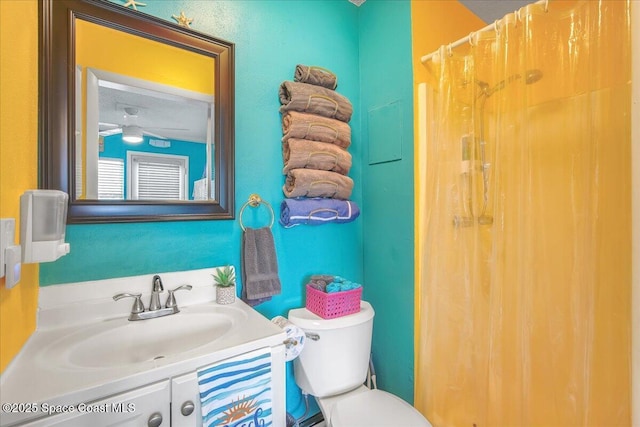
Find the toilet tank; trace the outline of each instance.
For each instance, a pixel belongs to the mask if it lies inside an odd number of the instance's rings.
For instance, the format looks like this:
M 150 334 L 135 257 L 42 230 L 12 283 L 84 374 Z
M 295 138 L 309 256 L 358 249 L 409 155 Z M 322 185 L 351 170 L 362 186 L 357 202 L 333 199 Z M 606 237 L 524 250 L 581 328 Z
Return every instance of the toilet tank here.
M 294 309 L 289 311 L 288 318 L 292 323 L 303 329 L 307 336 L 303 349 L 298 358 L 294 360 L 294 374 L 296 383 L 305 392 L 317 397 L 325 397 L 340 394 L 356 388 L 362 385 L 366 378 L 371 349 L 371 344 L 374 310 L 368 302 L 361 301 L 361 308 L 360 312 L 332 319 L 324 319 L 303 308 Z

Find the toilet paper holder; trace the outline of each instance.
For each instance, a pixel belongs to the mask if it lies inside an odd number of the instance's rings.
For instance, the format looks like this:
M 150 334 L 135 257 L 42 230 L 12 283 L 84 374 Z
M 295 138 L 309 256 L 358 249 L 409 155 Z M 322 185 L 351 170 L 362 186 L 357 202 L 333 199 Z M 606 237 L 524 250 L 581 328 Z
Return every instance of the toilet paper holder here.
M 315 333 L 313 333 L 305 332 L 305 336 L 310 339 L 314 341 L 318 341 L 320 338 L 319 334 Z
M 298 341 L 294 338 L 288 338 L 283 341 L 283 343 L 287 348 L 298 345 Z M 320 338 L 319 334 L 305 332 L 305 337 L 314 341 L 318 341 Z
M 283 341 L 283 343 L 286 348 L 294 347 L 294 346 L 298 345 L 298 340 L 297 340 L 293 338 L 288 338 Z

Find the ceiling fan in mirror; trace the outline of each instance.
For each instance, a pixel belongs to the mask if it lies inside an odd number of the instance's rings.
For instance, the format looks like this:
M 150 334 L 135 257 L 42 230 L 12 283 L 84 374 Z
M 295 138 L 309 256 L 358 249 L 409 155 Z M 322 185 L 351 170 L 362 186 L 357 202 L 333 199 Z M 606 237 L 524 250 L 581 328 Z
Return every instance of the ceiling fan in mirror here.
M 132 144 L 140 144 L 143 140 L 143 135 L 167 141 L 170 139 L 160 134 L 163 130 L 180 131 L 188 130 L 183 128 L 144 127 L 139 124 L 139 109 L 135 107 L 127 106 L 123 108 L 124 112 L 123 116 L 122 123 L 111 123 L 99 122 L 99 136 L 108 136 L 122 133 L 122 138 L 124 142 Z M 151 132 L 150 129 L 161 132 Z

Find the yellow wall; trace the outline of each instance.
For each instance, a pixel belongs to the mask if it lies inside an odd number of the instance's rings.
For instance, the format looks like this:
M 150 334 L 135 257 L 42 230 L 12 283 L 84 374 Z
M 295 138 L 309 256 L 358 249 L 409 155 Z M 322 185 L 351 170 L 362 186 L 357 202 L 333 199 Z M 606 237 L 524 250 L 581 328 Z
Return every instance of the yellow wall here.
M 411 4 L 412 22 L 412 42 L 414 81 L 414 120 L 415 150 L 414 154 L 416 176 L 425 169 L 424 164 L 425 154 L 419 143 L 419 130 L 418 85 L 427 81 L 427 68 L 421 63 L 420 58 L 438 49 L 441 45 L 453 42 L 485 26 L 484 22 L 459 2 L 450 0 L 434 0 L 430 1 L 412 0 Z M 420 282 L 422 258 L 421 241 L 419 236 L 423 235 L 420 218 L 424 214 L 421 208 L 425 205 L 421 197 L 422 190 L 421 186 L 424 180 L 416 179 L 414 186 L 416 204 L 415 221 L 415 274 L 416 280 L 415 303 L 415 335 L 416 346 L 418 341 L 420 318 L 420 297 L 421 293 L 417 286 Z
M 76 20 L 76 63 L 84 67 L 90 67 L 121 74 L 140 79 L 148 80 L 202 93 L 213 94 L 214 90 L 214 59 L 209 57 L 140 37 L 80 20 Z M 209 71 L 195 74 L 194 70 L 207 70 Z
M 414 104 L 415 166 L 414 171 L 421 171 L 420 162 L 425 158 L 419 147 L 419 130 L 418 85 L 427 81 L 428 73 L 427 68 L 421 63 L 420 58 L 435 51 L 442 45 L 450 43 L 484 27 L 485 23 L 457 0 L 433 0 L 429 1 L 417 0 L 412 0 L 411 4 L 412 24 L 412 42 L 414 81 Z M 421 203 L 416 203 L 415 222 L 415 235 L 419 236 L 423 234 L 420 228 Z M 416 244 L 415 253 L 415 267 L 416 279 L 420 277 L 420 261 L 422 257 L 420 247 Z M 415 180 L 415 201 L 420 201 L 421 180 Z M 419 293 L 416 288 L 416 316 L 419 316 L 419 298 Z M 415 242 L 420 242 L 417 237 Z
M 486 24 L 457 0 L 412 0 L 411 10 L 412 16 L 412 44 L 414 75 L 414 83 L 426 82 L 427 70 L 420 62 L 420 57 L 433 52 L 438 49 L 441 45 L 450 43 L 469 35 L 473 31 L 483 28 Z
M 38 4 L 36 0 L 1 0 L 0 6 L 0 217 L 5 218 L 11 217 L 16 219 L 16 243 L 19 239 L 19 197 L 25 190 L 37 188 L 37 171 L 38 43 Z M 38 264 L 22 265 L 22 275 L 20 283 L 10 291 L 5 288 L 5 278 L 0 279 L 0 371 L 3 371 L 35 329 L 38 288 Z

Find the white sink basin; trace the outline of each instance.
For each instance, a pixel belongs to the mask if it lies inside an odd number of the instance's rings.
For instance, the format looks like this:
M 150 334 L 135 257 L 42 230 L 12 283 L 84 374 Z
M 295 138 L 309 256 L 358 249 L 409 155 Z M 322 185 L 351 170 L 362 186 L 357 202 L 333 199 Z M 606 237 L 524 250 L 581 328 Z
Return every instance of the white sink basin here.
M 245 316 L 243 312 L 232 307 L 226 308 L 218 306 L 215 311 L 191 311 L 185 310 L 173 315 L 146 320 L 130 321 L 125 318 L 111 319 L 91 325 L 62 337 L 42 352 L 43 363 L 50 363 L 53 359 L 61 366 L 72 368 L 111 368 L 162 360 L 167 357 L 187 352 L 212 343 L 221 338 L 231 330 L 234 324 Z
M 18 354 L 0 376 L 0 404 L 19 402 L 33 402 L 40 411 L 0 414 L 0 425 L 22 425 L 43 415 L 45 402 L 51 411 L 55 407 L 78 407 L 78 402 L 96 402 L 125 393 L 142 398 L 138 392 L 151 384 L 165 384 L 173 378 L 183 378 L 168 391 L 182 402 L 197 396 L 195 385 L 197 371 L 234 356 L 272 347 L 273 374 L 273 407 L 284 412 L 284 356 L 281 348 L 287 333 L 238 298 L 233 304 L 222 305 L 215 302 L 215 289 L 211 284 L 211 274 L 215 274 L 215 268 L 163 273 L 165 287 L 172 288 L 189 282 L 193 289 L 177 298 L 181 313 L 138 321 L 128 321 L 132 301 L 114 302 L 112 296 L 120 292 L 141 293 L 145 302 L 149 300 L 151 274 L 40 287 L 39 291 L 37 328 Z M 57 414 L 56 422 L 66 419 L 77 414 Z M 277 420 L 274 415 L 274 425 L 284 425 L 284 414 Z M 43 418 L 36 421 L 38 425 L 52 425 Z M 194 393 L 179 394 L 190 387 Z M 136 408 L 135 419 L 140 420 L 140 412 Z

